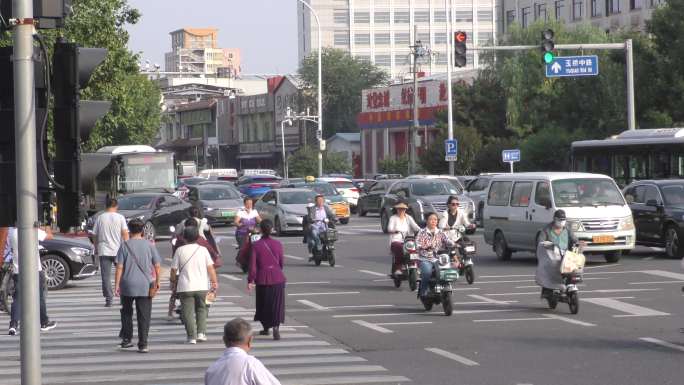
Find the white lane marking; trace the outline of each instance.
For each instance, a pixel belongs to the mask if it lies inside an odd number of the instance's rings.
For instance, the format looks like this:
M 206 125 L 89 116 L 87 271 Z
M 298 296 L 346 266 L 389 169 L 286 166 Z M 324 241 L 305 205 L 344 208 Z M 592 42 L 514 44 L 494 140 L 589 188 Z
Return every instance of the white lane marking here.
M 338 309 L 357 308 L 382 308 L 393 307 L 396 305 L 390 304 L 381 304 L 379 305 L 352 305 L 334 306 L 326 307 L 329 309 Z
M 616 267 L 621 265 L 620 263 L 616 263 L 614 264 L 606 264 L 595 266 L 588 266 L 590 267 L 585 266 L 584 270 L 591 269 L 601 268 L 608 267 Z M 622 273 L 620 272 L 613 272 L 616 273 Z
M 486 296 L 471 294 L 470 293 L 469 297 L 488 303 L 497 304 L 502 304 L 504 305 L 508 303 L 504 301 L 500 301 L 485 297 Z
M 401 376 L 381 375 L 367 375 L 363 376 L 333 377 L 298 378 L 286 379 L 281 381 L 282 385 L 325 385 L 348 384 L 358 384 L 379 383 L 398 384 L 402 382 L 412 382 L 409 378 Z
M 378 282 L 393 281 L 393 279 L 389 278 L 385 278 L 383 279 L 374 279 L 373 282 Z
M 684 280 L 684 274 L 671 272 L 667 271 L 657 270 L 646 270 L 642 272 L 644 273 L 659 276 L 659 277 L 670 278 L 677 280 Z
M 242 281 L 242 278 L 237 277 L 229 274 L 220 274 L 221 276 L 230 280 L 237 281 Z
M 338 315 L 334 315 L 333 318 L 352 318 L 375 317 L 400 316 L 407 315 L 429 315 L 429 312 L 422 311 L 420 312 L 413 312 L 391 313 L 376 313 L 360 314 Z M 501 309 L 491 310 L 473 310 L 453 311 L 453 314 L 472 314 L 483 313 L 506 312 L 513 311 L 515 310 Z M 438 312 L 433 314 L 439 314 Z
M 472 321 L 476 323 L 495 322 L 506 322 L 527 321 L 547 320 L 551 320 L 551 318 L 543 317 L 536 317 L 532 318 L 519 318 L 497 319 L 484 319 L 474 320 Z
M 418 321 L 416 322 L 403 322 L 377 323 L 374 325 L 387 326 L 393 326 L 412 325 L 427 324 L 431 324 L 434 322 L 430 321 Z
M 308 300 L 297 300 L 297 302 L 310 307 L 314 309 L 324 311 L 328 310 L 329 309 L 325 307 Z
M 483 294 L 486 296 L 502 296 L 521 295 L 540 295 L 541 291 L 537 291 L 533 292 L 519 292 L 499 293 L 493 293 Z
M 425 348 L 426 351 L 431 352 L 438 355 L 458 362 L 467 366 L 479 366 L 478 363 L 467 358 L 447 351 L 437 348 Z
M 646 337 L 642 338 L 638 338 L 643 341 L 648 342 L 665 347 L 683 352 L 684 352 L 684 346 L 674 344 L 658 339 L 650 337 Z
M 330 284 L 330 281 L 319 281 L 317 282 L 313 281 L 311 282 L 287 282 L 287 285 L 300 285 L 317 284 Z
M 339 295 L 356 294 L 360 294 L 360 292 L 356 291 L 351 291 L 347 292 L 328 292 L 308 293 L 289 293 L 288 296 L 298 296 L 317 295 Z
M 464 306 L 471 305 L 490 305 L 493 303 L 490 301 L 468 301 L 466 302 L 453 302 L 453 305 L 459 306 L 462 305 L 466 305 Z M 513 301 L 497 301 L 502 304 L 506 304 L 516 303 L 520 302 L 516 300 L 511 300 Z
M 571 318 L 558 315 L 554 314 L 544 314 L 545 317 L 558 320 L 577 325 L 589 327 L 596 326 L 595 324 L 590 323 L 581 321 Z
M 387 369 L 378 365 L 341 365 L 339 366 L 325 366 L 303 367 L 276 368 L 272 369 L 273 374 L 281 375 L 304 374 L 316 374 L 339 373 L 356 373 L 379 372 L 387 371 Z
M 645 257 L 641 259 L 644 261 L 650 261 L 654 259 L 654 257 L 650 256 L 652 257 Z
M 584 298 L 582 301 L 605 307 L 625 313 L 630 316 L 667 316 L 671 314 L 662 312 L 653 309 L 624 302 L 611 298 Z M 615 315 L 612 317 L 619 317 L 622 315 Z
M 535 277 L 535 275 L 531 275 L 525 274 L 527 275 L 483 275 L 478 277 L 483 278 L 508 278 L 527 277 Z
M 385 328 L 369 322 L 361 320 L 352 320 L 352 322 L 358 325 L 363 326 L 370 329 L 384 334 L 388 334 L 393 333 L 393 331 L 389 329 Z
M 591 290 L 583 291 L 583 293 L 611 293 L 630 292 L 640 292 L 657 291 L 661 291 L 661 289 L 601 289 L 597 290 Z
M 684 280 L 680 280 L 676 281 L 661 281 L 641 282 L 636 282 L 628 283 L 631 285 L 640 285 L 659 284 L 663 284 L 680 283 L 684 283 Z
M 283 256 L 290 259 L 299 260 L 304 260 L 305 258 L 297 256 L 289 255 L 285 255 Z
M 368 270 L 357 270 L 360 272 L 376 276 L 385 277 L 387 277 L 387 274 L 384 274 Z

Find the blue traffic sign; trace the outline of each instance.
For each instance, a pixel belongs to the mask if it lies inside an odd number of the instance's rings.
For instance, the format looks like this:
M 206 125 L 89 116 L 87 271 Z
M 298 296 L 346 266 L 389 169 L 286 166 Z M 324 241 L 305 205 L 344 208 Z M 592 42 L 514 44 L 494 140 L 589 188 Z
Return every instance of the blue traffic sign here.
M 520 160 L 520 150 L 518 149 L 515 149 L 511 150 L 503 150 L 502 153 L 503 162 L 519 162 Z
M 457 161 L 458 149 L 458 143 L 457 139 L 448 139 L 446 140 L 445 141 L 445 161 L 449 162 L 453 162 Z
M 587 56 L 577 56 L 555 57 L 551 63 L 546 64 L 546 77 L 570 77 L 595 76 L 599 74 L 598 61 L 598 56 L 594 55 Z

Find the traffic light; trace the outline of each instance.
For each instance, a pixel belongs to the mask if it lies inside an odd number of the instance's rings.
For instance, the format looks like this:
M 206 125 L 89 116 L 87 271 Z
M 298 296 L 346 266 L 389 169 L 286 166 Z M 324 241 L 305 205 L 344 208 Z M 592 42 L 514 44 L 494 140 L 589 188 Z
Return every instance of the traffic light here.
M 63 231 L 81 224 L 80 206 L 80 166 L 81 142 L 86 140 L 97 121 L 109 111 L 111 103 L 106 101 L 80 100 L 80 90 L 86 86 L 93 72 L 104 60 L 108 51 L 103 48 L 82 48 L 73 43 L 59 41 L 54 45 L 53 66 L 54 120 L 55 158 L 54 163 L 55 179 L 63 188 L 57 188 L 58 214 L 58 225 Z
M 459 31 L 454 33 L 454 65 L 457 67 L 465 67 L 467 63 L 466 53 L 467 49 L 466 45 L 467 35 L 465 31 Z
M 554 41 L 554 33 L 552 29 L 547 29 L 541 32 L 541 37 L 542 39 L 541 44 L 542 58 L 544 64 L 549 64 L 553 62 L 555 56 L 553 52 L 555 46 Z
M 72 0 L 33 0 L 33 17 L 36 22 L 35 26 L 39 29 L 52 29 L 64 26 L 64 19 L 71 13 L 72 5 Z M 6 22 L 13 17 L 13 0 L 0 0 L 0 15 Z M 0 22 L 0 30 L 3 30 L 3 24 Z

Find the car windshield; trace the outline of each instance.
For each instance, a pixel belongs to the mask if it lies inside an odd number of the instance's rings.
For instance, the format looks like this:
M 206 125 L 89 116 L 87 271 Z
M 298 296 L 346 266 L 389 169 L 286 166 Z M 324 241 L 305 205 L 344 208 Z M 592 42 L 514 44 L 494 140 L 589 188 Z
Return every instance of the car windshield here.
M 663 196 L 666 204 L 672 206 L 684 206 L 684 185 L 671 185 L 662 187 Z
M 427 182 L 414 183 L 412 186 L 413 194 L 419 196 L 444 195 L 450 195 L 454 194 L 458 195 L 459 191 L 450 183 L 439 181 L 431 181 Z
M 462 192 L 462 185 L 458 179 L 443 179 L 449 182 L 458 192 L 457 194 L 461 194 Z
M 308 187 L 317 193 L 326 196 L 338 195 L 338 193 L 336 189 L 330 184 L 325 183 L 327 184 L 316 184 L 309 186 Z
M 199 190 L 199 198 L 202 200 L 218 200 L 239 199 L 240 197 L 235 191 L 229 188 L 221 187 L 204 187 Z
M 204 181 L 206 181 L 206 179 L 202 178 L 185 178 L 187 179 L 182 179 L 182 183 L 189 186 L 194 186 Z
M 564 179 L 562 180 L 556 180 L 552 182 L 554 200 L 557 207 L 576 207 L 591 206 L 624 205 L 625 201 L 613 181 L 608 179 Z
M 356 188 L 356 187 L 352 182 L 348 181 L 336 181 L 332 182 L 329 183 L 332 183 L 336 188 L 341 189 L 345 189 Z
M 125 196 L 118 199 L 118 210 L 143 210 L 151 208 L 155 197 L 153 196 Z
M 304 204 L 313 203 L 315 199 L 316 194 L 310 191 L 294 191 L 292 192 L 282 192 L 279 194 L 280 204 Z

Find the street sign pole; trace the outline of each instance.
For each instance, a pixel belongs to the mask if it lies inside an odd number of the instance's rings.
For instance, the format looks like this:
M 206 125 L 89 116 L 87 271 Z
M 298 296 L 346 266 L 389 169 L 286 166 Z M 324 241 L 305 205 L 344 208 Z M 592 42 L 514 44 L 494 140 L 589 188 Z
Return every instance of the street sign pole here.
M 509 162 L 510 168 L 510 173 L 513 174 L 514 172 L 514 163 L 516 162 Z
M 448 123 L 448 139 L 452 140 L 454 136 L 453 117 L 452 86 L 452 62 L 453 64 L 452 56 L 453 54 L 451 46 L 451 39 L 453 38 L 452 29 L 452 17 L 451 19 L 452 11 L 451 0 L 445 0 L 445 6 L 447 21 L 446 29 L 447 37 L 447 97 L 448 109 L 447 107 Z M 455 163 L 451 161 L 449 163 L 449 175 L 455 175 Z

